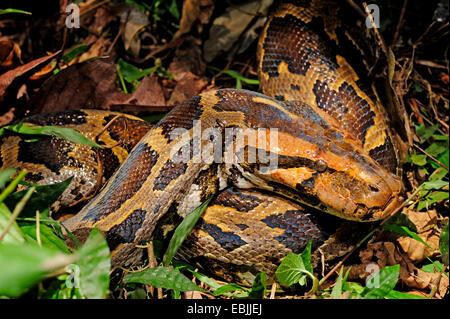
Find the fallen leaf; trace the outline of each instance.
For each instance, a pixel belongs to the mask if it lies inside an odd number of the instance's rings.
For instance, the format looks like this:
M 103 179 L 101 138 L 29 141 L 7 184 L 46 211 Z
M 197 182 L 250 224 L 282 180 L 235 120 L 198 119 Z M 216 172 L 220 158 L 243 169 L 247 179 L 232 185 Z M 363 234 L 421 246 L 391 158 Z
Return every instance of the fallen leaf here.
M 167 103 L 169 105 L 175 105 L 201 92 L 203 88 L 205 88 L 208 82 L 207 80 L 199 77 L 189 72 L 184 75 L 184 77 L 179 81 L 178 81 Z
M 140 85 L 133 94 L 127 94 L 120 92 L 116 85 L 116 67 L 111 58 L 99 58 L 72 65 L 61 71 L 44 82 L 39 91 L 33 95 L 28 105 L 34 114 L 45 112 L 85 108 L 106 109 L 110 109 L 112 105 L 125 105 L 129 104 L 135 106 L 137 110 L 139 105 L 143 105 L 143 112 L 146 106 L 156 105 L 159 106 L 165 106 L 165 101 L 163 91 L 156 77 L 147 77 L 142 80 Z
M 149 21 L 147 16 L 140 9 L 135 6 L 131 4 L 126 3 L 118 6 L 119 10 L 120 19 L 123 26 L 124 30 L 122 34 L 122 40 L 124 44 L 125 50 L 137 58 L 139 56 L 140 46 L 140 39 L 138 35 L 145 27 L 149 25 Z
M 266 0 L 262 1 L 254 0 L 240 5 L 227 8 L 226 12 L 214 20 L 213 24 L 210 29 L 209 37 L 204 44 L 204 54 L 203 56 L 206 62 L 210 62 L 222 52 L 226 52 L 230 50 L 235 42 L 236 42 L 255 16 L 260 14 L 265 15 L 268 8 L 274 0 Z
M 7 92 L 8 87 L 17 79 L 20 77 L 25 76 L 33 72 L 37 69 L 44 66 L 45 64 L 50 62 L 53 58 L 57 56 L 61 51 L 55 53 L 48 56 L 42 57 L 20 66 L 12 70 L 8 71 L 0 76 L 0 101 L 3 101 Z
M 178 31 L 173 35 L 172 42 L 178 38 L 182 35 L 190 31 L 191 27 L 200 15 L 200 0 L 185 0 L 183 4 L 182 13 Z
M 17 43 L 9 40 L 2 40 L 0 43 L 0 71 L 9 70 L 20 64 L 21 64 L 21 52 L 20 48 Z

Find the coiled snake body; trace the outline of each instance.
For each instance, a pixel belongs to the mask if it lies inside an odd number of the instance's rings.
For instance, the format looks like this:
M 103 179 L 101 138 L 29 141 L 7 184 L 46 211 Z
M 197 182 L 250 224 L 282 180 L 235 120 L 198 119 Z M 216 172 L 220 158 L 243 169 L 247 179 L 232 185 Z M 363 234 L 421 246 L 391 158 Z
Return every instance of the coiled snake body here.
M 48 183 L 66 179 L 71 172 L 77 176 L 60 200 L 69 203 L 90 197 L 109 176 L 109 180 L 96 196 L 75 216 L 63 222 L 68 229 L 82 241 L 95 226 L 104 233 L 110 246 L 113 265 L 130 265 L 140 260 L 143 250 L 135 246 L 151 239 L 166 239 L 185 216 L 211 196 L 216 195 L 179 252 L 182 258 L 200 261 L 204 267 L 206 259 L 215 273 L 245 283 L 252 283 L 247 274 L 265 270 L 271 276 L 282 258 L 291 252 L 301 252 L 310 238 L 316 248 L 328 238 L 327 229 L 319 210 L 342 218 L 359 221 L 371 221 L 381 219 L 397 207 L 402 189 L 402 181 L 393 173 L 398 164 L 383 106 L 360 86 L 362 79 L 338 51 L 342 37 L 351 42 L 350 34 L 341 29 L 339 8 L 333 2 L 322 1 L 287 1 L 278 6 L 271 14 L 262 33 L 258 47 L 259 78 L 264 95 L 246 90 L 224 89 L 207 92 L 191 98 L 177 106 L 153 127 L 134 117 L 105 111 L 83 110 L 75 112 L 62 112 L 48 116 L 45 124 L 72 126 L 106 146 L 100 151 L 50 138 L 27 144 L 13 134 L 5 138 L 1 147 L 2 165 L 25 168 L 34 173 L 28 178 L 35 182 Z M 57 153 L 54 160 L 36 153 L 33 149 Z M 41 125 L 45 117 L 37 116 L 23 121 Z M 276 165 L 267 165 L 267 158 L 276 159 Z

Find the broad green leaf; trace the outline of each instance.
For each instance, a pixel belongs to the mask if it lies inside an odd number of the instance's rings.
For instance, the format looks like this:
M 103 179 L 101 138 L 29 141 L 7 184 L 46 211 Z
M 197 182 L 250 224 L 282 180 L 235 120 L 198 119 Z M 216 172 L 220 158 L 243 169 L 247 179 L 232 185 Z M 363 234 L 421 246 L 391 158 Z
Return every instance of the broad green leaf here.
M 432 156 L 436 157 L 440 154 L 441 154 L 447 150 L 448 150 L 448 145 L 444 144 L 446 143 L 442 143 L 434 142 L 436 143 L 432 143 L 429 147 L 425 149 L 426 152 Z
M 416 295 L 402 292 L 394 290 L 392 290 L 384 297 L 387 299 L 430 299 L 423 296 Z
M 424 265 L 422 268 L 423 271 L 431 273 L 439 272 L 443 272 L 445 268 L 444 264 L 443 264 L 438 261 L 435 261 L 427 265 Z
M 267 281 L 265 272 L 259 272 L 256 276 L 254 280 L 251 288 L 249 292 L 248 293 L 248 297 L 252 299 L 263 299 L 263 298 L 266 294 L 266 287 Z
M 124 278 L 124 282 L 129 283 L 139 283 L 143 284 L 152 285 L 158 288 L 160 287 L 168 289 L 172 289 L 180 291 L 204 291 L 196 285 L 185 276 L 179 272 L 173 269 L 166 267 L 160 266 L 153 268 L 147 269 L 141 272 L 127 274 Z
M 387 266 L 383 268 L 378 272 L 374 274 L 368 281 L 365 288 L 363 293 L 361 295 L 362 298 L 369 299 L 380 299 L 385 298 L 388 293 L 394 288 L 398 280 L 399 274 L 400 265 L 399 264 L 392 266 Z
M 429 138 L 438 130 L 439 126 L 438 124 L 433 125 L 429 127 L 425 127 L 425 125 L 423 124 L 418 125 L 420 126 L 415 126 L 416 130 L 416 132 L 421 139 L 421 143 L 425 142 L 428 138 Z
M 305 285 L 308 277 L 313 281 L 313 286 L 312 291 L 315 291 L 318 285 L 318 281 L 313 274 L 312 267 L 310 261 L 311 239 L 304 251 L 300 255 L 291 253 L 284 258 L 279 266 L 276 271 L 276 276 L 281 285 L 290 286 L 296 284 Z
M 16 221 L 10 227 L 8 231 L 5 235 L 0 243 L 4 243 L 19 244 L 25 242 L 24 236 Z M 0 203 L 0 234 L 2 234 L 10 220 L 12 216 L 12 213 L 4 203 Z
M 184 240 L 193 228 L 200 217 L 208 205 L 212 198 L 212 196 L 198 207 L 184 219 L 176 229 L 170 241 L 167 249 L 163 257 L 163 265 L 169 265 L 176 253 L 176 252 Z
M 18 124 L 5 126 L 0 129 L 0 136 L 3 135 L 4 130 L 9 130 L 20 134 L 39 135 L 54 136 L 76 143 L 86 145 L 93 147 L 102 148 L 101 146 L 94 142 L 89 139 L 74 129 L 65 127 L 48 126 L 44 126 L 32 125 L 25 123 Z
M 425 245 L 431 249 L 432 249 L 423 239 L 418 236 L 418 234 L 412 231 L 405 226 L 402 226 L 394 224 L 387 224 L 383 225 L 384 230 L 385 229 L 393 232 L 396 233 L 401 236 L 405 236 L 410 237 L 420 242 Z
M 449 185 L 449 182 L 447 181 L 439 180 L 436 180 L 432 181 L 425 182 L 422 184 L 422 188 L 426 190 L 439 189 L 447 185 Z
M 7 168 L 3 170 L 0 170 L 0 189 L 3 189 L 6 183 L 15 172 L 17 170 L 14 168 Z
M 20 245 L 4 243 L 0 243 L 0 296 L 18 297 L 45 277 L 44 276 L 61 268 L 73 261 L 73 257 L 61 253 L 57 250 L 44 247 L 39 247 L 34 244 L 24 244 Z
M 102 234 L 95 228 L 94 228 L 83 246 L 77 251 L 78 259 L 74 267 L 79 267 L 79 287 L 81 295 L 85 298 L 105 298 L 108 291 L 109 283 L 109 273 L 111 268 L 110 259 L 110 252 L 106 241 Z
M 447 150 L 438 156 L 437 159 L 443 164 L 447 167 L 449 167 L 449 150 L 447 147 Z
M 40 238 L 42 247 L 47 247 L 52 249 L 56 249 L 64 253 L 70 254 L 70 252 L 66 244 L 62 239 L 55 235 L 53 229 L 42 223 L 41 222 L 39 226 L 40 230 Z M 29 241 L 33 243 L 37 243 L 37 228 L 36 223 L 28 223 L 25 225 L 21 224 L 20 228 Z
M 442 167 L 439 167 L 430 175 L 429 180 L 430 181 L 442 180 L 448 173 L 448 172 L 449 171 Z M 448 182 L 447 183 L 448 185 Z
M 153 73 L 156 69 L 156 67 L 152 67 L 147 69 L 142 70 L 135 66 L 129 63 L 128 63 L 121 58 L 118 59 L 117 65 L 119 66 L 119 70 L 122 75 L 127 82 L 132 83 L 144 77 L 149 74 Z
M 26 204 L 22 212 L 21 213 L 21 217 L 34 217 L 37 210 L 41 212 L 50 207 L 52 203 L 54 203 L 69 185 L 73 177 L 71 177 L 66 180 L 62 182 L 48 185 L 41 185 L 35 186 L 36 189 L 32 196 Z M 21 199 L 27 191 L 27 189 L 20 191 L 16 192 L 8 196 L 4 201 L 7 206 L 12 210 L 15 206 Z
M 439 247 L 441 254 L 441 258 L 444 264 L 448 266 L 449 264 L 449 224 L 447 221 L 447 223 L 444 227 L 441 232 L 439 243 Z
M 422 154 L 414 154 L 414 153 L 410 155 L 410 158 L 413 164 L 420 166 L 423 166 L 427 164 L 427 159 L 426 155 Z

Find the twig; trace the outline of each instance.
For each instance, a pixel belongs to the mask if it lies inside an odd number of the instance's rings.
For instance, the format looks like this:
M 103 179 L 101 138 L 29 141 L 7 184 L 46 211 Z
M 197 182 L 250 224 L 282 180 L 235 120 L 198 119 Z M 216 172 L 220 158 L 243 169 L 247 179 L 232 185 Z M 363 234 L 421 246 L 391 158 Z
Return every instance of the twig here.
M 404 0 L 400 15 L 398 21 L 394 35 L 391 42 L 391 46 L 395 44 L 396 43 L 399 36 L 401 27 L 404 24 L 402 23 L 406 8 L 408 0 Z
M 40 234 L 40 214 L 39 210 L 36 210 L 36 239 L 39 246 L 42 246 Z
M 384 40 L 381 35 L 378 31 L 378 29 L 374 21 L 369 9 L 368 10 L 367 5 L 364 1 L 363 4 L 363 5 L 367 14 L 367 16 L 369 19 L 377 39 L 381 48 L 387 59 L 389 59 L 388 51 L 385 43 Z
M 429 157 L 438 164 L 442 167 L 446 169 L 447 170 L 448 170 L 450 169 L 437 159 L 428 153 L 420 147 L 417 145 L 415 144 L 413 145 L 427 156 Z

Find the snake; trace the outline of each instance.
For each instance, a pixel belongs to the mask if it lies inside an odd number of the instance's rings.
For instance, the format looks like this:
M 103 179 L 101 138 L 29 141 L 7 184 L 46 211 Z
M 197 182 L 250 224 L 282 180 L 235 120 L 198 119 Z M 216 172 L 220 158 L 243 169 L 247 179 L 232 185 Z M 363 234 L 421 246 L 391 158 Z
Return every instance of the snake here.
M 332 1 L 320 0 L 292 0 L 278 2 L 270 12 L 258 42 L 257 63 L 261 93 L 242 89 L 223 88 L 204 92 L 177 105 L 157 123 L 152 125 L 135 116 L 109 111 L 84 109 L 33 115 L 19 121 L 33 125 L 54 125 L 74 128 L 103 147 L 99 148 L 73 143 L 51 135 L 31 142 L 25 137 L 11 131 L 3 136 L 0 148 L 0 166 L 22 168 L 30 172 L 25 179 L 40 184 L 51 184 L 75 176 L 57 204 L 65 208 L 83 203 L 81 210 L 61 223 L 82 243 L 95 227 L 104 234 L 111 251 L 112 266 L 130 266 L 142 262 L 144 251 L 141 245 L 152 240 L 167 241 L 181 222 L 194 210 L 207 200 L 212 200 L 176 254 L 179 258 L 194 262 L 217 276 L 250 285 L 256 273 L 263 271 L 272 279 L 282 259 L 290 253 L 300 253 L 311 240 L 314 250 L 328 241 L 339 220 L 347 220 L 358 223 L 377 221 L 391 214 L 401 203 L 404 186 L 396 172 L 400 164 L 398 151 L 393 139 L 388 116 L 367 75 L 370 64 L 354 57 L 363 56 L 364 28 L 351 9 Z M 343 23 L 342 17 L 353 17 L 354 27 Z M 351 56 L 357 61 L 351 65 L 346 58 Z

